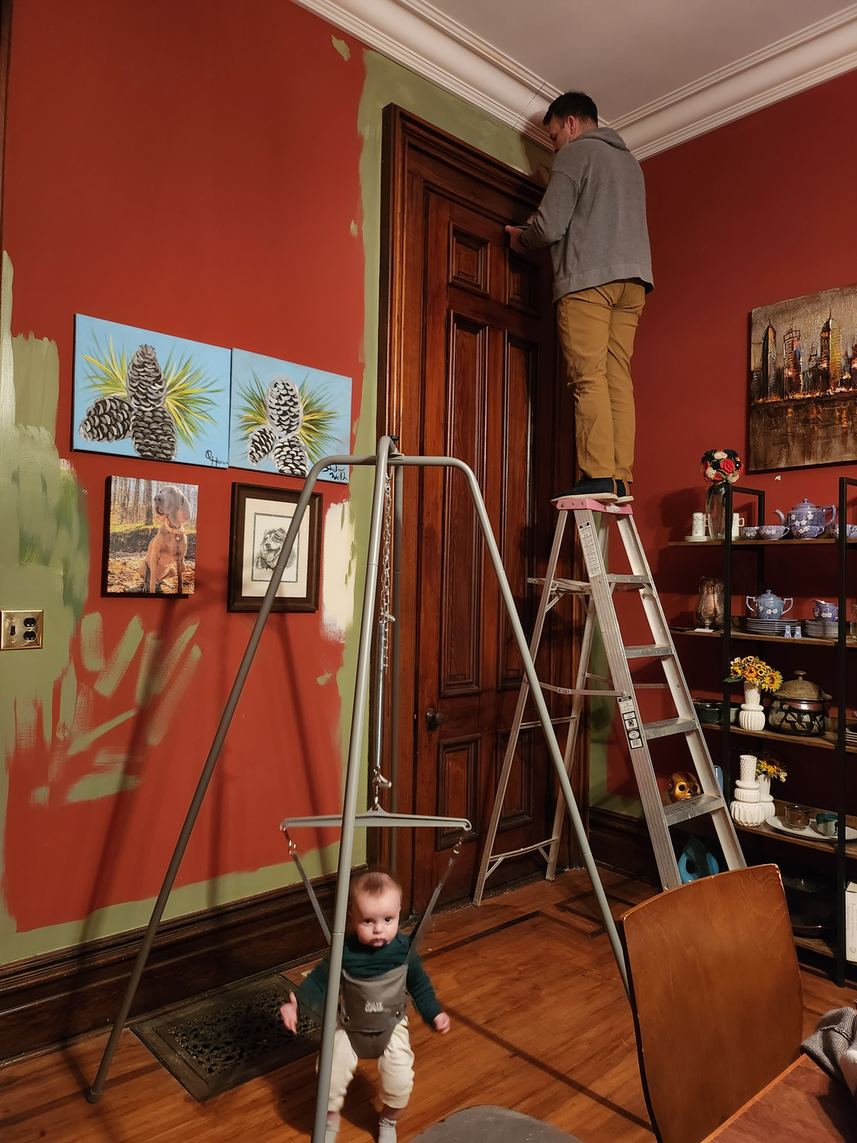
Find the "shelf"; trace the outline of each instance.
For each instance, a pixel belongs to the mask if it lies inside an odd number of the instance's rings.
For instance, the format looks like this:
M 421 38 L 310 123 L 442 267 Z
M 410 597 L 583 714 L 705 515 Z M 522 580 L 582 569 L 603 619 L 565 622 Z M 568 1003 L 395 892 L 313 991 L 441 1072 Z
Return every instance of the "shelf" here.
M 733 821 L 736 831 L 749 833 L 764 837 L 768 839 L 781 841 L 788 845 L 803 848 L 809 848 L 817 851 L 828 852 L 835 857 L 839 840 L 835 839 L 828 841 L 823 839 L 813 840 L 806 840 L 799 836 L 793 836 L 766 824 L 754 827 L 742 825 Z M 857 841 L 846 842 L 845 849 L 846 855 L 850 858 L 857 858 Z M 785 805 L 793 804 L 780 799 L 775 799 L 775 804 L 779 817 L 783 814 Z M 846 825 L 857 827 L 857 818 L 846 816 Z M 812 819 L 816 813 L 821 812 L 817 807 L 809 807 Z
M 824 646 L 838 646 L 838 640 L 834 638 L 820 638 L 805 636 L 798 638 L 757 634 L 741 631 L 733 628 L 729 635 L 732 640 L 747 640 L 767 642 L 779 642 L 791 644 L 797 643 Z M 675 634 L 708 638 L 712 636 L 722 637 L 723 633 L 720 629 L 706 631 L 693 628 L 677 627 L 670 626 L 670 631 Z M 857 649 L 857 637 L 847 636 L 846 641 L 846 647 Z
M 823 735 L 809 735 L 805 736 L 786 734 L 768 730 L 756 731 L 746 730 L 735 724 L 730 724 L 729 730 L 730 734 L 761 738 L 781 743 L 793 743 L 798 745 L 831 750 L 837 750 L 837 737 L 835 732 L 831 731 Z M 700 723 L 702 730 L 720 732 L 721 728 L 719 724 L 713 723 Z M 845 746 L 846 753 L 857 753 L 857 746 Z
M 841 542 L 836 538 L 819 539 L 821 538 L 809 539 L 782 538 L 778 540 L 750 539 L 740 539 L 732 541 L 732 548 L 751 548 L 775 545 L 781 547 L 787 546 L 791 547 L 809 545 L 816 547 L 823 545 L 837 545 Z M 726 542 L 722 539 L 710 539 L 701 541 L 668 541 L 667 547 L 705 548 L 710 547 L 722 547 Z M 847 539 L 845 543 L 847 547 L 857 546 L 857 540 Z
M 819 955 L 832 958 L 836 955 L 831 945 L 832 935 L 830 940 L 823 938 L 812 938 L 801 936 L 794 934 L 794 940 L 797 947 L 809 950 Z

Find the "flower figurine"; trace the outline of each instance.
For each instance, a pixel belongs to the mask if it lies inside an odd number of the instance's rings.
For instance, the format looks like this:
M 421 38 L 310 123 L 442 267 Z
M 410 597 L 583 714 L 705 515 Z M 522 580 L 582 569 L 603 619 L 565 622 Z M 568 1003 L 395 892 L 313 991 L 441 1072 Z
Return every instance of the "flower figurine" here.
M 738 480 L 744 465 L 735 449 L 716 450 L 709 449 L 701 457 L 702 473 L 707 483 L 715 485 L 727 483 L 734 484 Z

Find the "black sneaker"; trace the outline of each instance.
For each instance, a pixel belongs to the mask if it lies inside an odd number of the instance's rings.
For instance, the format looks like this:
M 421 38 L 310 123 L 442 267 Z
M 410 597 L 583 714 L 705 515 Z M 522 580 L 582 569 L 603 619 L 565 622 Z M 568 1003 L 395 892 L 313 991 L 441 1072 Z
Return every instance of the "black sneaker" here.
M 617 495 L 616 503 L 619 505 L 632 502 L 634 499 L 631 489 L 631 481 L 627 482 L 620 480 L 615 480 Z
M 617 494 L 615 490 L 615 481 L 611 478 L 592 478 L 583 475 L 572 489 L 562 493 L 552 498 L 552 503 L 568 498 L 585 498 L 596 501 L 614 503 L 617 499 Z

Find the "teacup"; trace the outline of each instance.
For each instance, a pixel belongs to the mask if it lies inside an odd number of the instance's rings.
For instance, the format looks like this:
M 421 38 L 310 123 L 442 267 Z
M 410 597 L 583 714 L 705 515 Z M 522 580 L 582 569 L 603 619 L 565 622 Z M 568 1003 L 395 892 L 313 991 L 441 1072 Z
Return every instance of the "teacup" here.
M 798 829 L 803 829 L 807 827 L 809 823 L 811 810 L 807 806 L 796 804 L 792 804 L 785 807 L 785 818 L 786 822 L 790 827 Z
M 744 539 L 755 539 L 758 533 L 758 526 L 744 526 L 740 528 L 740 537 Z
M 857 539 L 857 524 L 846 524 L 846 529 L 845 534 L 847 539 Z M 826 534 L 838 539 L 840 534 L 840 528 L 839 524 L 835 524 L 828 526 L 825 530 Z
M 829 620 L 834 621 L 838 619 L 838 605 L 820 600 L 814 600 L 813 607 L 813 618 L 820 620 Z
M 763 539 L 772 540 L 777 540 L 782 538 L 789 530 L 786 526 L 780 525 L 761 525 L 758 529 L 758 536 Z
M 813 539 L 821 535 L 824 530 L 823 526 L 813 525 L 801 525 L 799 531 L 793 533 L 798 539 Z

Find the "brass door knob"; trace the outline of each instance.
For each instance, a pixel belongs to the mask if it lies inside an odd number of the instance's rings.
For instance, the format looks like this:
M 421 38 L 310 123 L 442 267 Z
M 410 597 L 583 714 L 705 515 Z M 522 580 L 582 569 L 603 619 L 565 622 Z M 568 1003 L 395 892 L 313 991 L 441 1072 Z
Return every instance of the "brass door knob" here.
M 429 730 L 435 729 L 446 721 L 446 714 L 431 708 L 425 712 L 425 719 Z

